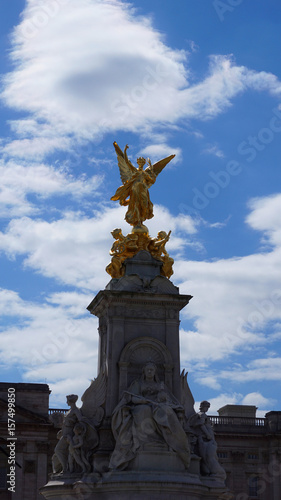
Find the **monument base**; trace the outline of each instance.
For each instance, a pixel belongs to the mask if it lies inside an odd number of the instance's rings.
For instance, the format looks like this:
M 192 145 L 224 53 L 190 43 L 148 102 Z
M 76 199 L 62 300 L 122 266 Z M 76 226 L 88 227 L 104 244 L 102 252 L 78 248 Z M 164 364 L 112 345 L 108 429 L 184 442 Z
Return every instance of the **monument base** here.
M 233 498 L 228 493 L 225 486 L 217 481 L 210 481 L 206 478 L 200 478 L 197 474 L 153 471 L 130 471 L 113 471 L 100 474 L 95 473 L 89 474 L 85 474 L 80 479 L 76 478 L 72 478 L 71 483 L 67 477 L 59 479 L 53 477 L 46 486 L 40 489 L 40 492 L 46 500 L 118 500 L 168 500 L 172 499 L 183 500 L 218 500 L 227 500 Z
M 177 472 L 184 472 L 185 468 L 183 463 L 176 453 L 172 452 L 162 451 L 157 454 L 154 452 L 146 451 L 142 451 L 137 453 L 136 457 L 128 464 L 127 470 L 134 471 L 154 471 Z

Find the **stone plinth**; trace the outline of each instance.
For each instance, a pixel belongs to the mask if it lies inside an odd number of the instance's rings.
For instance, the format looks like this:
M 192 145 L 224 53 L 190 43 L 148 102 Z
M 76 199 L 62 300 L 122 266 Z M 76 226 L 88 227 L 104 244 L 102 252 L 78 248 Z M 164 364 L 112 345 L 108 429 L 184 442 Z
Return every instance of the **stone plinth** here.
M 219 416 L 226 417 L 239 417 L 254 418 L 256 417 L 256 413 L 257 407 L 252 405 L 226 405 L 218 410 Z
M 265 418 L 266 416 L 267 425 L 270 432 L 280 433 L 281 431 L 281 411 L 272 411 L 267 413 L 266 412 Z
M 156 454 L 156 453 L 148 451 L 140 451 L 134 459 L 128 464 L 127 470 L 140 471 L 148 471 L 150 472 L 155 471 L 178 472 L 185 472 L 185 468 L 183 463 L 175 452 L 162 451 Z
M 156 276 L 160 275 L 163 263 L 156 259 L 151 256 L 149 252 L 142 250 L 135 257 L 127 259 L 124 264 L 125 266 L 125 275 L 138 275 L 144 278 L 151 279 L 155 278 Z
M 119 472 L 109 472 L 102 475 L 94 474 L 85 475 L 81 478 L 71 483 L 67 479 L 63 481 L 52 480 L 44 487 L 40 491 L 46 500 L 78 499 L 83 500 L 168 500 L 174 499 L 181 500 L 226 500 L 232 498 L 226 494 L 226 488 L 217 482 L 207 481 L 204 484 L 196 474 L 184 473 L 148 471 L 127 471 Z

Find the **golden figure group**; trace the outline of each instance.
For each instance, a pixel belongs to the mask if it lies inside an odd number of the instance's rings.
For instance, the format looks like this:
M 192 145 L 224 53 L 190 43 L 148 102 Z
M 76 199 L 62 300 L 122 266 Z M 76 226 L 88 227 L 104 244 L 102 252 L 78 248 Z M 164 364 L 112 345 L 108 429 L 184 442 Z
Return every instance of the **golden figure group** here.
M 111 234 L 115 239 L 109 254 L 112 256 L 110 264 L 106 267 L 106 271 L 110 274 L 112 278 L 119 278 L 125 275 L 125 268 L 123 264 L 127 258 L 130 258 L 137 254 L 140 250 L 147 250 L 155 259 L 159 260 L 163 263 L 161 269 L 161 275 L 162 275 L 168 278 L 173 274 L 172 266 L 174 261 L 169 255 L 165 248 L 165 244 L 169 239 L 171 231 L 167 234 L 164 230 L 159 232 L 156 238 L 152 238 L 145 232 L 141 232 L 131 233 L 126 236 L 122 235 L 122 230 L 119 228 L 113 230 Z
M 128 207 L 125 218 L 128 223 L 133 226 L 132 232 L 125 236 L 122 233 L 121 229 L 114 229 L 111 233 L 115 240 L 110 251 L 111 259 L 111 263 L 106 267 L 106 271 L 110 274 L 112 278 L 119 278 L 123 276 L 125 272 L 123 264 L 126 259 L 132 257 L 141 250 L 146 250 L 156 259 L 162 262 L 161 274 L 169 279 L 173 273 L 172 266 L 174 261 L 169 256 L 165 248 L 165 244 L 169 239 L 171 231 L 168 234 L 164 231 L 160 231 L 155 239 L 149 236 L 147 227 L 142 222 L 153 217 L 153 205 L 150 199 L 149 193 L 149 189 L 155 182 L 158 175 L 163 169 L 176 155 L 171 155 L 159 161 L 152 165 L 151 161 L 142 157 L 137 158 L 138 168 L 134 167 L 128 158 L 127 153 L 128 145 L 125 146 L 124 153 L 120 148 L 116 142 L 113 143 L 117 156 L 121 179 L 123 184 L 110 199 L 114 201 L 119 201 L 120 205 Z M 143 169 L 147 161 L 148 167 Z

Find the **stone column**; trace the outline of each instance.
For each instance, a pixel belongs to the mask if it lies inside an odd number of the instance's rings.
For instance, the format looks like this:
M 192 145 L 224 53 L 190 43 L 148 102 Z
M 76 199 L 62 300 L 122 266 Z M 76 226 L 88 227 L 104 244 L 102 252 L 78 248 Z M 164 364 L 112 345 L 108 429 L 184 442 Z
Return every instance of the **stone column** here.
M 99 317 L 100 327 L 108 341 L 105 350 L 101 341 L 99 354 L 100 366 L 106 367 L 108 379 L 108 385 L 106 401 L 106 415 L 110 417 L 119 399 L 119 378 L 121 377 L 124 384 L 126 378 L 125 367 L 119 364 L 121 354 L 126 345 L 135 340 L 145 338 L 154 339 L 163 344 L 163 349 L 165 348 L 169 351 L 171 358 L 171 364 L 164 362 L 164 353 L 161 364 L 165 370 L 165 381 L 176 397 L 180 399 L 180 368 L 179 345 L 179 312 L 189 301 L 192 296 L 167 293 L 159 294 L 140 292 L 133 294 L 127 291 L 104 290 L 99 293 L 88 307 L 91 313 Z M 147 346 L 147 358 L 145 358 L 145 351 L 143 350 L 144 359 L 139 360 L 140 366 L 154 356 L 153 346 L 150 351 Z M 140 376 L 140 371 L 135 377 Z

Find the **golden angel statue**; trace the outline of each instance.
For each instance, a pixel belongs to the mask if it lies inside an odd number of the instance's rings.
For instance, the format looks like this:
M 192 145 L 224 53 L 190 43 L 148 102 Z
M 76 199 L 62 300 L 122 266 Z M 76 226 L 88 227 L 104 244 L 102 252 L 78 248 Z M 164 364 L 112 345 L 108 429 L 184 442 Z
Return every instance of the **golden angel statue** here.
M 176 155 L 171 155 L 159 161 L 152 165 L 150 159 L 147 159 L 148 167 L 144 170 L 143 168 L 146 163 L 146 159 L 142 157 L 137 159 L 138 168 L 134 167 L 127 156 L 128 145 L 125 145 L 124 154 L 116 142 L 113 143 L 117 156 L 121 179 L 124 184 L 118 188 L 114 196 L 111 197 L 111 200 L 115 201 L 119 200 L 120 205 L 125 206 L 129 206 L 125 216 L 125 220 L 136 229 L 142 229 L 144 220 L 153 218 L 153 205 L 150 199 L 149 193 L 149 189 L 155 182 L 158 175 L 163 169 Z

